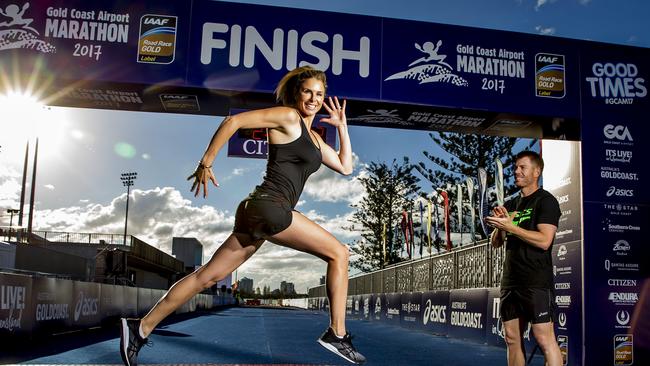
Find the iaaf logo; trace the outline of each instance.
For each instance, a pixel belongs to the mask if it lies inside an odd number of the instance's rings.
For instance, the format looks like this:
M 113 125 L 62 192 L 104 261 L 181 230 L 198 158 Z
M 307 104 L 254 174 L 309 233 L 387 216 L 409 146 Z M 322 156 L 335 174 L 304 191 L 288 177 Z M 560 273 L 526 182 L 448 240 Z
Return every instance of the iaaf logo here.
M 433 305 L 430 298 L 428 299 L 425 305 L 422 319 L 425 326 L 429 322 L 446 323 L 446 311 L 447 305 Z
M 95 298 L 88 298 L 84 296 L 84 292 L 83 291 L 79 293 L 79 297 L 75 307 L 74 316 L 74 320 L 77 321 L 79 320 L 80 316 L 85 316 L 96 315 L 98 312 L 98 307 L 99 299 Z
M 645 86 L 645 80 L 639 76 L 638 68 L 635 64 L 629 63 L 601 63 L 597 62 L 592 65 L 593 77 L 587 77 L 586 80 L 589 84 L 592 97 L 600 97 L 605 99 L 605 104 L 633 104 L 634 98 L 644 98 L 647 94 L 647 90 Z
M 634 197 L 634 190 L 632 189 L 626 189 L 618 188 L 614 186 L 610 186 L 606 192 L 606 196 L 609 197 L 615 196 L 618 197 Z
M 167 25 L 170 21 L 172 19 L 166 18 L 161 18 L 157 16 L 153 17 L 146 17 L 143 19 L 143 23 L 149 25 L 157 25 L 162 26 Z
M 615 139 L 622 141 L 633 141 L 632 136 L 627 126 L 621 125 L 617 125 L 615 126 L 611 124 L 607 124 L 603 130 L 604 136 L 610 140 Z

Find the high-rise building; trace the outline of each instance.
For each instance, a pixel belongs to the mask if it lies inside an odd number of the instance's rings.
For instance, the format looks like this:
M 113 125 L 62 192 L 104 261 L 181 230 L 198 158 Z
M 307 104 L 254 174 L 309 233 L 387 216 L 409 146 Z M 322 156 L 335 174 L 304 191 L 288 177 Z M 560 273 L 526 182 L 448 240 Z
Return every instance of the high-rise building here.
M 294 284 L 290 282 L 282 281 L 281 284 L 280 289 L 280 293 L 284 295 L 291 295 L 295 294 L 295 289 Z
M 252 294 L 254 293 L 253 280 L 246 277 L 242 277 L 238 282 L 238 288 L 240 293 L 247 294 Z
M 202 265 L 203 253 L 203 247 L 200 241 L 195 238 L 174 237 L 172 240 L 172 254 L 175 258 L 184 262 L 186 272 L 193 272 L 197 267 Z
M 320 285 L 325 285 L 326 281 L 326 277 L 323 275 L 320 279 Z

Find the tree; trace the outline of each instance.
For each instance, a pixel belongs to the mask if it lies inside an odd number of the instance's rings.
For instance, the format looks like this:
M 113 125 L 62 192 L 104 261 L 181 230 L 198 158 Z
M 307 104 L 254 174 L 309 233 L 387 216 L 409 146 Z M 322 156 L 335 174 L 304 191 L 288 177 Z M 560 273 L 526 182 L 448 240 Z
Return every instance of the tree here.
M 367 175 L 358 179 L 365 189 L 365 194 L 362 200 L 352 207 L 356 209 L 351 220 L 352 225 L 348 229 L 361 233 L 362 239 L 355 241 L 351 247 L 354 254 L 359 256 L 351 262 L 352 266 L 365 272 L 383 268 L 387 265 L 401 261 L 400 253 L 403 242 L 401 238 L 395 236 L 394 227 L 398 224 L 402 209 L 411 209 L 415 198 L 419 190 L 419 178 L 412 174 L 413 165 L 409 163 L 408 158 L 404 158 L 403 163 L 397 163 L 395 159 L 390 166 L 388 164 L 371 162 L 366 169 Z M 384 253 L 382 239 L 385 234 L 386 242 L 386 257 Z M 384 225 L 386 225 L 386 231 L 384 235 Z
M 449 196 L 450 205 L 456 205 L 456 184 L 462 184 L 466 193 L 465 177 L 476 178 L 479 166 L 485 168 L 488 173 L 487 187 L 494 185 L 495 163 L 495 158 L 499 158 L 503 164 L 505 178 L 512 177 L 512 166 L 514 162 L 514 148 L 518 138 L 498 136 L 491 136 L 476 134 L 468 134 L 437 132 L 428 134 L 433 141 L 451 156 L 447 158 L 431 155 L 427 150 L 423 151 L 424 156 L 433 163 L 433 168 L 422 162 L 414 166 L 419 173 L 430 182 L 433 189 L 446 189 Z M 506 180 L 504 187 L 506 197 L 516 191 L 514 184 L 511 180 Z M 456 230 L 460 230 L 456 215 L 450 215 L 452 227 Z M 537 141 L 533 140 L 529 146 L 530 147 Z M 482 235 L 480 230 L 476 231 Z M 465 192 L 464 197 L 468 197 Z M 475 227 L 479 227 L 478 222 Z

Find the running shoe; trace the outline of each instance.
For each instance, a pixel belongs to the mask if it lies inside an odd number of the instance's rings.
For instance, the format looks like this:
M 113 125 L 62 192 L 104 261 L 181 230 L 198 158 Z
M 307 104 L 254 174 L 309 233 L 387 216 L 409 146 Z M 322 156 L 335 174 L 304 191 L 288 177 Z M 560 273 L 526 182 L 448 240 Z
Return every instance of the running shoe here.
M 137 366 L 137 358 L 139 350 L 146 344 L 149 344 L 148 338 L 142 338 L 139 333 L 140 319 L 130 319 L 122 318 L 121 320 L 120 353 L 123 361 L 126 366 Z
M 352 344 L 352 336 L 348 331 L 343 338 L 337 337 L 330 326 L 321 336 L 318 340 L 318 343 L 327 349 L 354 364 L 363 364 L 366 360 L 366 358 L 356 350 Z

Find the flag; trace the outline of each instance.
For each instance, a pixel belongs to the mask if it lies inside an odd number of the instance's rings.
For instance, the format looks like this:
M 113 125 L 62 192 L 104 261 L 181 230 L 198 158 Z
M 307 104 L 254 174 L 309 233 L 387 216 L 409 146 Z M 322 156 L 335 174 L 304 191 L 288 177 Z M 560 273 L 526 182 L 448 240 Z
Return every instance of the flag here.
M 427 232 L 427 236 L 429 252 L 430 254 L 432 253 L 431 242 L 431 237 L 432 217 L 432 201 L 428 199 L 428 208 L 427 206 L 428 213 Z
M 457 189 L 457 196 L 458 224 L 460 235 L 460 244 L 462 245 L 463 223 L 463 192 L 461 183 L 456 185 Z
M 498 206 L 504 206 L 504 189 L 503 172 L 503 168 L 502 163 L 499 158 L 495 158 L 495 178 L 496 198 Z
M 449 220 L 449 215 L 450 211 L 449 204 L 449 200 L 447 192 L 443 190 L 442 192 L 441 190 L 441 196 L 443 197 L 444 211 L 444 222 L 446 233 L 446 248 L 448 251 L 451 250 L 452 246 L 450 235 Z
M 422 232 L 424 226 L 423 217 L 423 207 L 422 202 L 423 201 L 419 200 L 419 210 L 421 222 L 419 230 L 420 238 L 420 247 L 419 249 L 420 255 L 421 258 L 423 254 L 423 240 L 424 240 Z
M 467 177 L 466 179 L 466 183 L 468 192 L 469 202 L 469 206 L 471 222 L 470 223 L 471 237 L 472 243 L 475 239 L 475 212 L 473 204 L 474 185 L 474 181 L 471 177 Z
M 386 223 L 383 223 L 382 233 L 381 237 L 383 250 L 383 262 L 386 263 Z
M 487 201 L 486 184 L 487 186 L 487 171 L 483 168 L 478 168 L 478 179 L 479 201 L 479 220 L 482 228 L 486 236 L 489 237 L 488 226 L 485 221 L 485 219 L 489 214 L 489 205 Z

